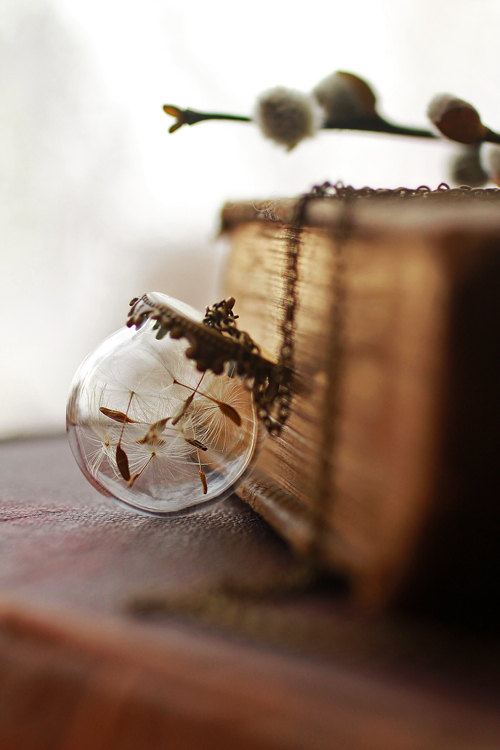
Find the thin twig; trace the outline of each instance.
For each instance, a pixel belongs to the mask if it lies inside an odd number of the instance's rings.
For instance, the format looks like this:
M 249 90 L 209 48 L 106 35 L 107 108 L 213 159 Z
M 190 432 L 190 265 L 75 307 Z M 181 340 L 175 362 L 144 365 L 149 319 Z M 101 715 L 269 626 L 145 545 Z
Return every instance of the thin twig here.
M 368 117 L 351 117 L 325 121 L 321 128 L 327 130 L 346 130 L 370 132 L 437 140 L 441 140 L 440 136 L 427 129 L 403 126 L 392 123 L 377 115 L 376 115 Z M 253 122 L 252 117 L 223 113 L 211 113 L 188 109 L 181 109 L 173 105 L 164 105 L 163 110 L 169 115 L 176 118 L 176 122 L 168 129 L 171 134 L 184 125 L 192 125 L 202 121 L 213 120 L 219 120 L 249 122 Z M 484 140 L 486 142 L 500 144 L 500 134 L 488 128 Z

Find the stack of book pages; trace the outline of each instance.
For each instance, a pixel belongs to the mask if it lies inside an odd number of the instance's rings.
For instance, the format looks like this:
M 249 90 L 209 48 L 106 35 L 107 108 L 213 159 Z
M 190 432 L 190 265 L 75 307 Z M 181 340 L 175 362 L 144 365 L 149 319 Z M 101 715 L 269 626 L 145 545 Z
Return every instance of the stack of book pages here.
M 394 602 L 434 610 L 488 615 L 493 575 L 498 574 L 497 538 L 500 525 L 498 494 L 498 455 L 500 332 L 500 190 L 437 189 L 389 191 L 339 189 L 307 201 L 299 227 L 293 220 L 297 199 L 226 204 L 222 214 L 222 231 L 229 243 L 224 292 L 235 297 L 240 329 L 247 330 L 267 354 L 277 359 L 282 343 L 283 317 L 293 304 L 294 395 L 290 419 L 279 438 L 267 438 L 254 473 L 239 492 L 301 554 L 350 577 L 354 597 L 363 607 L 378 608 Z M 289 253 L 298 249 L 298 272 L 290 300 Z

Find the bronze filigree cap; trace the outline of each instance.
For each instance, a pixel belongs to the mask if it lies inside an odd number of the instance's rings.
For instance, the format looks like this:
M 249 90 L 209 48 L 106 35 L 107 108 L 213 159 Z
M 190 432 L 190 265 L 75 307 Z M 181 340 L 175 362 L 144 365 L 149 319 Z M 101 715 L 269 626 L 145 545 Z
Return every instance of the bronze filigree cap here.
M 263 422 L 267 430 L 273 434 L 279 433 L 282 426 L 276 416 L 279 398 L 283 388 L 289 388 L 292 377 L 289 369 L 264 357 L 258 346 L 247 332 L 241 331 L 236 326 L 237 316 L 233 313 L 234 298 L 223 300 L 207 308 L 204 319 L 195 320 L 188 307 L 162 294 L 152 292 L 131 300 L 126 326 L 140 328 L 147 320 L 154 321 L 152 330 L 156 332 L 156 338 L 160 339 L 168 334 L 175 339 L 185 338 L 189 344 L 185 353 L 188 358 L 194 360 L 200 373 L 209 370 L 218 375 L 233 368 L 234 374 L 238 375 L 253 394 L 258 416 Z

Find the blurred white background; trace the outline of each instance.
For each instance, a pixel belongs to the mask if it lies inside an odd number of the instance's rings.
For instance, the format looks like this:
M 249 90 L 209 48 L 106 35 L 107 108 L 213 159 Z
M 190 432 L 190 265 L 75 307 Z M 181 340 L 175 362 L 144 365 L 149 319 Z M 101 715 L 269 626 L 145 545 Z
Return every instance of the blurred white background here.
M 254 0 L 250 3 L 140 0 L 2 0 L 0 7 L 0 259 L 1 302 L 0 437 L 63 429 L 66 397 L 72 376 L 82 357 L 125 320 L 130 298 L 150 289 L 167 292 L 201 308 L 217 299 L 222 254 L 215 242 L 220 208 L 227 199 L 276 197 L 297 194 L 324 180 L 382 187 L 436 185 L 447 176 L 446 164 L 453 150 L 449 144 L 390 138 L 386 136 L 324 132 L 287 153 L 262 138 L 254 126 L 242 123 L 204 123 L 168 136 L 170 121 L 161 110 L 164 103 L 250 115 L 257 94 L 277 84 L 307 90 L 335 69 L 351 70 L 369 79 L 379 95 L 381 113 L 403 124 L 426 126 L 425 109 L 433 94 L 447 90 L 475 103 L 488 125 L 500 128 L 500 99 L 496 91 L 500 6 L 497 0 L 368 0 L 292 3 Z

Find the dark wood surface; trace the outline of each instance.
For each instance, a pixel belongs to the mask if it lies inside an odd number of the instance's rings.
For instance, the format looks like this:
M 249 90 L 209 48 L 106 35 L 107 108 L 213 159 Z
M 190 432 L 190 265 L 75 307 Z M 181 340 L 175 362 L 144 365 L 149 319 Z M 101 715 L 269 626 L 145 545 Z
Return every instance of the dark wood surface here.
M 413 621 L 373 619 L 352 612 L 333 584 L 281 598 L 237 602 L 205 597 L 223 579 L 243 585 L 293 572 L 296 562 L 281 540 L 246 506 L 234 498 L 193 517 L 162 519 L 134 514 L 98 494 L 86 482 L 73 462 L 64 437 L 0 443 L 0 749 L 11 750 L 150 748 L 308 748 L 321 750 L 331 748 L 492 750 L 500 747 L 500 720 L 496 711 L 496 673 L 492 647 L 483 637 L 462 635 Z M 129 603 L 151 595 L 166 599 L 168 610 L 140 616 Z

